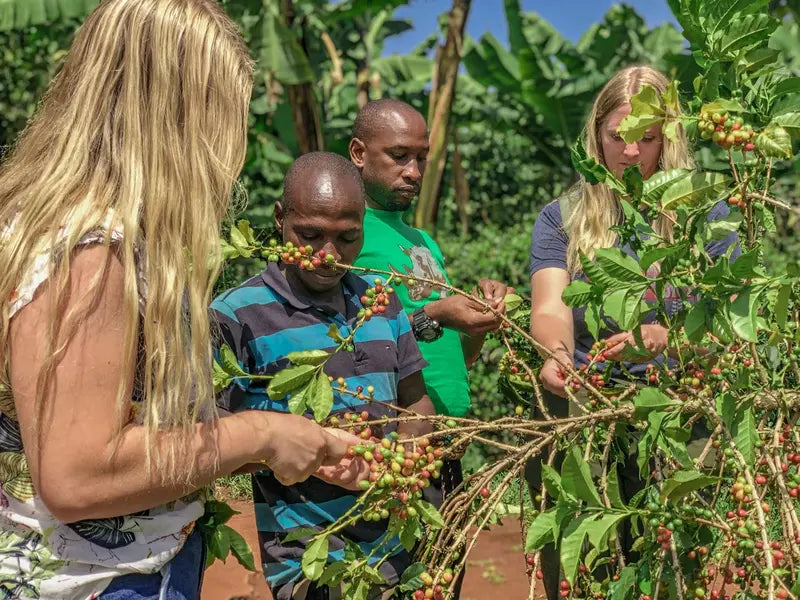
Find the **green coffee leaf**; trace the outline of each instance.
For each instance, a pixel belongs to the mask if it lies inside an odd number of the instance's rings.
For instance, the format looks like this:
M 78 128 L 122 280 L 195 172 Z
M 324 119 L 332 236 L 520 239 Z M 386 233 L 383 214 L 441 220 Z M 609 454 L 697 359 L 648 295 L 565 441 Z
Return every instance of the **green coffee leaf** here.
M 372 585 L 383 585 L 388 583 L 388 581 L 384 575 L 374 567 L 368 565 L 364 565 L 361 570 L 361 576 Z
M 329 545 L 328 537 L 324 536 L 314 540 L 307 546 L 305 551 L 302 556 L 301 565 L 305 577 L 311 581 L 315 581 L 320 578 L 327 562 Z
M 655 125 L 663 123 L 664 119 L 663 115 L 652 115 L 652 114 L 637 116 L 630 114 L 623 119 L 618 128 L 618 133 L 628 145 L 642 139 L 647 131 Z
M 418 499 L 413 504 L 419 513 L 423 521 L 436 529 L 440 529 L 445 526 L 444 520 L 438 510 L 433 505 L 426 501 Z
M 587 155 L 583 144 L 583 140 L 579 138 L 570 150 L 571 158 L 574 167 L 579 174 L 590 184 L 605 183 L 609 188 L 622 194 L 626 193 L 625 188 L 622 184 L 606 167 Z
M 255 245 L 256 242 L 255 237 L 255 233 L 250 225 L 249 221 L 243 219 L 237 222 L 237 228 L 248 245 Z
M 676 119 L 667 119 L 664 123 L 662 130 L 664 136 L 672 142 L 677 142 L 679 138 L 678 133 L 678 128 L 680 124 L 680 120 Z
M 567 455 L 563 463 L 561 471 L 561 484 L 564 491 L 592 505 L 602 505 L 602 502 L 592 480 L 590 468 L 588 464 L 583 459 L 580 449 L 573 446 L 571 450 Z
M 792 288 L 792 283 L 784 283 L 779 290 L 773 311 L 773 314 L 775 321 L 779 328 L 783 329 L 786 325 L 788 316 L 788 304 L 791 296 Z
M 588 514 L 582 514 L 568 524 L 564 531 L 560 544 L 560 558 L 565 577 L 570 584 L 574 583 L 583 548 L 583 543 L 587 533 Z
M 742 18 L 732 19 L 727 25 L 720 42 L 719 51 L 721 55 L 728 55 L 739 50 L 761 43 L 777 28 L 779 21 L 768 14 L 763 14 L 748 15 Z
M 635 566 L 627 566 L 620 571 L 618 580 L 609 582 L 609 587 L 608 600 L 632 600 L 636 593 L 637 575 Z
M 586 527 L 589 543 L 595 548 L 599 550 L 604 548 L 607 544 L 608 537 L 611 532 L 621 520 L 627 516 L 626 514 L 604 514 L 598 519 L 591 521 L 587 521 Z
M 672 400 L 657 388 L 645 387 L 640 390 L 634 398 L 635 417 L 641 419 L 647 418 L 649 414 L 654 411 L 661 411 L 675 404 Z
M 621 330 L 629 330 L 634 328 L 638 323 L 640 315 L 641 298 L 647 284 L 644 284 L 645 287 L 639 286 L 632 286 L 629 288 L 618 289 L 606 295 L 603 304 L 603 309 L 605 316 L 614 320 Z
M 213 526 L 225 524 L 233 516 L 240 513 L 224 502 L 215 500 L 215 501 L 206 503 L 206 514 L 210 517 L 211 523 Z
M 251 549 L 246 541 L 237 531 L 226 525 L 223 525 L 229 540 L 230 550 L 240 565 L 249 571 L 253 572 L 257 572 L 255 565 L 254 557 Z
M 765 275 L 760 265 L 759 250 L 752 250 L 742 254 L 737 260 L 730 265 L 731 274 L 735 278 L 742 280 Z
M 365 578 L 361 577 L 347 582 L 343 590 L 343 597 L 349 600 L 366 600 L 371 586 L 370 581 Z
M 598 307 L 594 305 L 589 305 L 586 310 L 585 317 L 585 321 L 589 332 L 595 340 L 599 339 L 601 329 L 606 325 L 601 320 L 600 312 Z
M 210 546 L 209 550 L 218 558 L 224 562 L 230 552 L 230 538 L 228 534 L 228 530 L 232 531 L 230 527 L 223 525 L 216 528 L 210 539 Z
M 309 527 L 299 527 L 289 532 L 282 540 L 285 543 L 301 540 L 303 538 L 316 536 L 319 532 L 313 528 Z
M 675 245 L 663 247 L 659 246 L 646 251 L 642 254 L 639 263 L 641 270 L 646 273 L 651 265 L 666 258 L 682 254 L 686 249 L 688 244 L 682 242 Z
M 746 112 L 747 110 L 742 104 L 734 100 L 719 98 L 711 102 L 704 104 L 701 108 L 701 113 L 706 112 L 710 113 L 717 112 L 722 112 L 735 113 Z
M 560 497 L 562 490 L 560 474 L 550 465 L 542 463 L 541 468 L 541 477 L 547 493 L 556 500 Z
M 219 350 L 219 360 L 222 367 L 228 374 L 239 376 L 247 376 L 247 374 L 240 365 L 234 352 L 227 344 L 223 344 Z
M 582 271 L 592 284 L 596 284 L 603 288 L 610 288 L 617 287 L 619 283 L 616 278 L 608 274 L 596 263 L 588 258 L 583 254 L 580 255 L 580 260 L 582 267 Z
M 234 377 L 227 373 L 215 359 L 212 366 L 212 381 L 214 389 L 214 393 L 217 394 L 226 389 L 233 381 Z
M 748 464 L 752 465 L 755 458 L 755 449 L 758 439 L 758 435 L 756 427 L 756 421 L 752 405 L 748 403 L 747 405 L 737 407 L 737 412 L 731 427 L 731 432 L 736 446 Z
M 606 493 L 611 504 L 615 508 L 623 509 L 627 508 L 620 493 L 619 475 L 618 474 L 616 462 L 609 470 L 606 483 Z
M 275 374 L 270 383 L 267 389 L 267 393 L 272 400 L 280 400 L 287 394 L 291 393 L 305 385 L 313 376 L 318 367 L 311 365 L 296 365 L 282 370 Z
M 515 310 L 521 306 L 523 301 L 522 297 L 516 294 L 507 294 L 504 299 L 505 306 L 506 308 L 506 312 L 510 312 Z
M 551 509 L 538 515 L 531 524 L 528 529 L 526 538 L 525 549 L 525 553 L 534 552 L 540 549 L 545 545 L 554 541 L 553 531 L 555 523 L 555 509 Z
M 736 335 L 750 342 L 757 342 L 757 302 L 760 294 L 756 292 L 750 287 L 746 287 L 742 291 L 730 304 L 729 309 L 731 324 Z
M 416 546 L 417 540 L 422 537 L 422 529 L 418 520 L 409 518 L 402 522 L 402 527 L 399 534 L 399 538 L 401 543 L 406 550 L 410 552 Z
M 780 126 L 772 125 L 766 128 L 755 137 L 755 147 L 768 156 L 779 158 L 787 158 L 791 157 L 792 151 L 791 138 L 787 130 Z
M 618 248 L 601 248 L 596 251 L 596 259 L 599 266 L 609 275 L 621 281 L 632 283 L 643 282 L 648 281 L 646 276 L 642 273 L 641 268 L 636 260 Z
M 337 343 L 341 343 L 344 339 L 339 332 L 338 327 L 332 323 L 329 327 L 328 331 L 326 335 L 331 338 Z
M 688 339 L 693 342 L 697 343 L 702 339 L 708 328 L 708 323 L 710 320 L 709 310 L 706 302 L 701 300 L 693 305 L 686 317 L 684 324 L 684 329 Z
M 329 586 L 334 587 L 340 585 L 342 580 L 348 569 L 348 563 L 343 561 L 338 561 L 331 564 L 326 567 L 319 579 L 319 586 Z
M 638 163 L 624 168 L 622 180 L 625 186 L 627 194 L 632 198 L 637 199 L 641 198 L 643 191 L 643 182 L 640 165 Z
M 220 240 L 221 248 L 222 255 L 225 260 L 229 260 L 243 256 L 242 252 L 237 248 L 229 243 L 225 240 Z
M 680 103 L 678 87 L 678 80 L 671 80 L 666 89 L 662 97 L 664 108 L 673 112 L 676 113 L 680 112 Z
M 592 286 L 584 280 L 575 280 L 566 286 L 562 294 L 562 299 L 565 304 L 570 307 L 578 307 L 588 304 L 593 296 Z
M 314 365 L 320 365 L 330 358 L 331 353 L 321 350 L 308 350 L 306 351 L 291 352 L 286 357 L 292 364 L 299 365 L 303 364 Z
M 677 471 L 674 476 L 664 481 L 661 488 L 660 498 L 662 503 L 666 500 L 669 499 L 676 503 L 686 495 L 694 491 L 702 489 L 718 482 L 719 478 L 704 475 L 697 471 Z
M 662 209 L 667 210 L 680 206 L 696 206 L 719 198 L 729 185 L 730 177 L 721 173 L 713 172 L 700 172 L 684 178 L 680 178 L 669 186 L 663 193 L 661 199 Z
M 777 116 L 771 121 L 770 125 L 781 127 L 789 133 L 793 137 L 800 137 L 800 112 L 790 112 Z
M 309 408 L 308 401 L 312 393 L 313 380 L 297 391 L 292 392 L 288 400 L 288 408 L 291 413 L 297 415 L 304 415 Z
M 426 571 L 426 566 L 422 563 L 413 563 L 405 569 L 400 577 L 399 588 L 400 591 L 414 591 L 422 587 L 423 583 L 419 576 Z
M 231 228 L 230 233 L 230 244 L 237 249 L 244 255 L 242 251 L 247 249 L 250 244 L 248 242 L 245 236 L 240 229 L 236 228 Z
M 316 422 L 322 422 L 330 414 L 334 401 L 333 390 L 326 374 L 320 369 L 315 378 L 309 386 L 309 392 L 306 399 L 306 403 L 313 412 Z
M 723 218 L 714 220 L 706 225 L 706 229 L 708 233 L 708 241 L 717 241 L 725 239 L 732 233 L 738 231 L 743 218 L 741 212 L 732 212 Z

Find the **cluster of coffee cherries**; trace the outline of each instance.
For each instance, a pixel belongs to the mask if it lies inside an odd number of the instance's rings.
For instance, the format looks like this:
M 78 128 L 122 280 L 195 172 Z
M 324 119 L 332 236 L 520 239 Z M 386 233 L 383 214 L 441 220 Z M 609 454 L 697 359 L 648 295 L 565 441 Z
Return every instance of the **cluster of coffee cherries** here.
M 410 503 L 422 497 L 422 490 L 431 484 L 431 479 L 439 477 L 443 463 L 442 459 L 443 449 L 435 446 L 424 437 L 409 447 L 393 431 L 381 439 L 371 437 L 370 427 L 362 427 L 358 434 L 365 441 L 348 449 L 348 455 L 352 457 L 359 456 L 368 463 L 370 472 L 367 478 L 359 482 L 359 487 L 363 490 L 374 488 L 371 493 L 370 506 L 363 511 L 362 518 L 367 521 L 377 521 L 388 518 L 394 514 L 401 520 L 417 516 L 417 511 Z M 357 428 L 358 419 L 364 419 L 365 410 L 353 422 Z
M 733 147 L 739 147 L 744 151 L 751 151 L 755 150 L 754 138 L 756 133 L 751 125 L 745 124 L 742 118 L 738 116 L 733 116 L 724 111 L 702 112 L 697 126 L 702 139 L 710 139 L 719 146 L 725 149 L 729 149 Z
M 786 558 L 782 543 L 776 540 L 770 541 L 767 548 L 759 536 L 759 527 L 753 517 L 753 512 L 742 506 L 747 503 L 741 502 L 739 509 L 727 511 L 726 517 L 731 527 L 731 533 L 728 538 L 728 544 L 732 551 L 732 563 L 722 572 L 726 585 L 736 582 L 741 583 L 759 575 L 766 577 L 771 574 L 763 558 L 759 562 L 762 566 L 759 572 L 753 560 L 756 553 L 771 553 L 773 569 L 780 569 L 785 562 Z M 738 494 L 746 485 L 738 479 L 735 485 Z M 719 560 L 722 556 L 715 556 Z
M 365 320 L 369 320 L 374 314 L 383 314 L 390 303 L 390 296 L 395 291 L 393 287 L 384 284 L 383 280 L 379 278 L 375 278 L 373 282 L 374 286 L 366 290 L 365 294 L 361 296 L 360 301 L 364 308 L 360 309 L 357 316 Z
M 778 462 L 777 466 L 781 471 L 789 496 L 795 499 L 800 498 L 800 444 L 794 439 L 793 434 L 797 425 L 792 426 L 785 422 L 782 429 L 778 436 L 778 441 L 781 445 L 779 449 Z M 758 485 L 765 485 L 771 473 L 766 458 L 762 456 L 758 464 L 758 471 L 753 481 Z M 762 432 L 757 445 L 762 447 L 768 441 L 766 436 L 771 436 L 773 432 Z M 800 531 L 796 542 L 800 545 Z
M 587 381 L 594 386 L 600 388 L 604 387 L 607 383 L 605 375 L 601 371 L 601 365 L 597 363 L 605 363 L 608 359 L 606 353 L 612 346 L 609 346 L 606 340 L 595 341 L 587 355 L 588 364 L 583 364 L 577 369 L 580 373 L 584 374 L 588 373 Z M 577 392 L 582 386 L 582 382 L 578 379 L 572 378 L 568 380 L 567 385 Z
M 714 354 L 710 360 L 706 357 L 697 357 L 696 360 L 687 362 L 685 369 L 677 376 L 674 370 L 669 370 L 664 374 L 677 385 L 678 399 L 685 401 L 698 396 L 709 397 L 715 393 L 726 391 L 730 386 L 730 382 L 738 377 L 740 367 L 749 370 L 754 368 L 754 361 L 747 353 L 747 348 L 735 344 L 730 346 L 723 352 L 719 354 Z
M 448 585 L 454 580 L 454 574 L 452 569 L 445 569 L 442 573 L 440 577 L 441 584 L 434 584 L 434 578 L 429 572 L 425 571 L 418 576 L 422 582 L 422 586 L 414 591 L 413 596 L 414 600 L 444 600 L 444 585 Z
M 729 205 L 741 209 L 745 208 L 747 203 L 743 197 L 738 193 L 734 193 L 729 196 L 728 201 Z
M 697 272 L 697 263 L 688 257 L 680 258 L 676 263 L 675 270 L 680 274 L 674 274 L 673 271 L 672 280 L 677 287 L 687 288 L 693 286 L 695 282 L 694 274 Z
M 313 249 L 310 245 L 304 246 L 296 246 L 290 241 L 281 246 L 276 239 L 271 239 L 266 247 L 261 250 L 262 256 L 270 262 L 275 262 L 282 261 L 288 264 L 296 264 L 300 269 L 310 271 L 320 267 L 324 264 L 330 265 L 335 262 L 335 256 L 326 253 L 324 249 L 314 253 Z
M 650 502 L 647 507 L 653 516 L 651 518 L 649 524 L 652 532 L 655 533 L 655 541 L 660 545 L 662 550 L 670 550 L 673 532 L 683 526 L 684 522 L 682 517 L 678 514 L 674 514 L 666 507 L 654 502 Z

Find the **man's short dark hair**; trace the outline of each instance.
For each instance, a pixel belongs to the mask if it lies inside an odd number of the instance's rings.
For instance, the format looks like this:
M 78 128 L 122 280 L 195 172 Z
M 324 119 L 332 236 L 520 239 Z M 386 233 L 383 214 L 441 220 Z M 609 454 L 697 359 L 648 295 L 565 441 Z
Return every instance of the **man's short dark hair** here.
M 351 178 L 357 185 L 363 196 L 364 190 L 364 185 L 359 171 L 355 165 L 345 158 L 337 154 L 329 152 L 311 152 L 302 155 L 294 161 L 284 177 L 281 203 L 285 214 L 291 212 L 298 187 L 304 183 L 314 180 L 319 174 L 324 173 L 330 174 L 336 180 Z
M 359 111 L 355 119 L 352 137 L 357 138 L 363 141 L 368 141 L 371 136 L 386 123 L 386 114 L 392 111 L 403 113 L 415 113 L 421 115 L 418 110 L 406 102 L 392 98 L 383 98 L 377 100 L 371 101 L 364 105 Z

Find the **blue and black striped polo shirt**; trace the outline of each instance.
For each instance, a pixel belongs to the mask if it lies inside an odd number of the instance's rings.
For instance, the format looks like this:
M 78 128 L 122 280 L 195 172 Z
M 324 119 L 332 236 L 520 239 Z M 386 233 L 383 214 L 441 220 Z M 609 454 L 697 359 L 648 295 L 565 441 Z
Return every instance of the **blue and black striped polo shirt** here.
M 252 374 L 272 374 L 288 366 L 287 355 L 292 352 L 315 349 L 334 350 L 337 344 L 327 334 L 332 323 L 344 338 L 349 335 L 363 306 L 360 300 L 374 279 L 347 273 L 342 280 L 347 314 L 314 306 L 313 299 L 293 290 L 276 263 L 271 263 L 263 273 L 224 293 L 212 303 L 212 312 L 219 324 L 221 341 L 233 349 L 243 369 Z M 277 600 L 289 600 L 295 583 L 303 577 L 300 562 L 305 545 L 302 541 L 282 542 L 287 533 L 300 526 L 321 529 L 338 519 L 353 505 L 358 494 L 313 478 L 292 486 L 284 486 L 267 470 L 253 475 L 255 511 L 263 566 L 267 581 Z M 398 382 L 426 367 L 410 327 L 409 320 L 393 294 L 386 311 L 371 318 L 354 334 L 354 352 L 339 352 L 326 363 L 324 370 L 328 376 L 345 378 L 348 389 L 373 386 L 375 399 L 396 405 Z M 238 378 L 218 399 L 219 407 L 232 412 L 248 409 L 288 411 L 288 401 L 272 401 L 266 393 L 265 383 Z M 367 556 L 380 543 L 387 549 L 397 546 L 397 539 L 386 539 L 387 521 L 359 523 L 342 531 L 342 537 L 330 537 L 331 559 L 340 561 L 344 556 L 345 540 L 355 542 Z M 333 414 L 366 410 L 373 419 L 395 412 L 380 405 L 366 404 L 354 397 L 334 392 Z M 393 584 L 410 562 L 410 556 L 402 550 L 381 565 L 381 571 Z M 376 563 L 385 552 L 377 551 L 372 560 Z

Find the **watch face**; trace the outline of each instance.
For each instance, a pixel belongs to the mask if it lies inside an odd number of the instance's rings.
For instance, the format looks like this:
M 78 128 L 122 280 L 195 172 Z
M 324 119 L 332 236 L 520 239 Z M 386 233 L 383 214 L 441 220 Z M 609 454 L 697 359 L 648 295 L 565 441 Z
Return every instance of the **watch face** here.
M 431 327 L 427 327 L 421 331 L 421 336 L 424 341 L 432 341 L 436 339 L 436 333 Z

